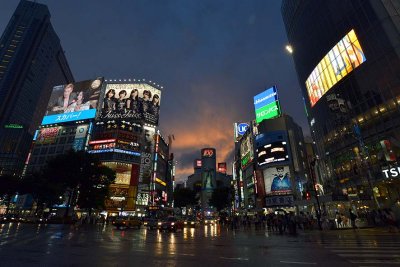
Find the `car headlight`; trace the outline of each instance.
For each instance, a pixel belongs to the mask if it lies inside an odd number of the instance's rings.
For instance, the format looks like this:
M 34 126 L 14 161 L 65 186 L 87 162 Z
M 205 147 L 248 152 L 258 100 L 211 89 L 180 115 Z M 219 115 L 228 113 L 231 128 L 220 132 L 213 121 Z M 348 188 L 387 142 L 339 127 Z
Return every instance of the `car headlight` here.
M 145 222 L 144 221 L 144 225 L 147 225 L 149 223 Z
M 206 223 L 209 221 L 205 220 L 205 224 Z
M 163 223 L 159 222 L 158 221 L 158 225 L 161 225 Z
M 174 223 L 173 221 L 171 224 L 172 226 L 176 224 Z
M 185 224 L 187 224 L 186 220 L 184 223 Z

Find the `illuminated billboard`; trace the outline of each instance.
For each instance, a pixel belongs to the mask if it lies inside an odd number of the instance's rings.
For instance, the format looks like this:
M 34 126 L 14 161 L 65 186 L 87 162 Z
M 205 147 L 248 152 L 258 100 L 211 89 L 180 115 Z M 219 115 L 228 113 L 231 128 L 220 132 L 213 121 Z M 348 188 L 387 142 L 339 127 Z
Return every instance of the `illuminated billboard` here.
M 55 86 L 49 100 L 46 113 L 42 121 L 42 125 L 67 122 L 88 119 L 96 117 L 96 111 L 99 100 L 100 92 L 102 83 L 102 79 L 96 79 L 94 80 L 90 80 L 64 85 Z
M 249 123 L 234 123 L 234 141 L 237 142 L 246 132 L 249 127 Z
M 278 141 L 268 144 L 267 144 L 261 147 L 257 148 L 256 152 L 257 154 L 257 162 L 259 166 L 270 163 L 273 163 L 285 161 L 289 159 L 287 147 L 287 143 L 284 141 Z
M 39 129 L 38 134 L 36 140 L 36 144 L 52 144 L 56 142 L 56 139 L 60 129 L 60 127 L 51 127 L 49 128 L 43 128 Z
M 227 169 L 227 165 L 226 162 L 221 162 L 223 163 L 218 163 L 218 172 L 223 173 L 227 174 L 226 173 Z
M 102 106 L 102 110 L 100 116 L 101 119 L 133 121 L 142 121 L 154 125 L 158 125 L 161 96 L 161 91 L 146 83 L 131 83 L 129 84 L 107 84 Z
M 263 170 L 265 189 L 266 194 L 287 194 L 291 193 L 291 186 L 289 166 L 279 166 L 277 167 L 273 167 Z
M 254 97 L 254 104 L 256 116 L 256 122 L 259 123 L 263 120 L 268 119 L 270 119 L 279 116 L 281 113 L 280 106 L 278 98 L 277 90 L 275 86 L 272 87 L 259 94 L 255 96 Z
M 246 167 L 253 159 L 254 158 L 253 143 L 252 136 L 250 133 L 243 138 L 241 143 L 240 146 L 241 165 L 242 169 Z
M 364 62 L 366 61 L 365 56 L 354 30 L 352 30 L 342 38 L 323 58 L 314 69 L 305 82 L 310 102 L 312 108 L 327 91 L 348 74 Z

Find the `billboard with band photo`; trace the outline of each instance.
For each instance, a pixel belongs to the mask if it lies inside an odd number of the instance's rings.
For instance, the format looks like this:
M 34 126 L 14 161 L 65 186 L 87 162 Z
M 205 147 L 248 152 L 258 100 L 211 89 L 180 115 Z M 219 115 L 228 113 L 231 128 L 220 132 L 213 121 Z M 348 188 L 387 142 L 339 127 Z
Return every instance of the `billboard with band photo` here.
M 263 170 L 263 174 L 266 194 L 287 194 L 291 193 L 291 188 L 290 173 L 289 166 L 276 166 L 278 167 L 274 167 L 268 168 Z
M 129 84 L 107 84 L 107 85 L 102 105 L 102 110 L 100 116 L 101 119 L 108 120 L 142 121 L 149 124 L 158 125 L 160 107 L 161 97 L 161 91 L 158 89 L 146 83 L 131 83 Z
M 90 80 L 63 85 L 55 86 L 49 100 L 46 113 L 42 121 L 42 125 L 60 123 L 95 118 L 100 95 L 100 91 L 103 83 L 102 78 Z

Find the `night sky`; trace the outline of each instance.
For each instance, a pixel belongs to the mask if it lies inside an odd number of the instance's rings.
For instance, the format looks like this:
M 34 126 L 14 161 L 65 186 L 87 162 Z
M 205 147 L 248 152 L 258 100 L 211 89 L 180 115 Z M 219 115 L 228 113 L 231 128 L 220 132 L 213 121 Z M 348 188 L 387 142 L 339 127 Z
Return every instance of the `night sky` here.
M 60 39 L 76 81 L 90 79 L 101 75 L 108 79 L 144 79 L 153 81 L 163 86 L 161 99 L 160 126 L 162 134 L 166 137 L 172 133 L 175 137 L 173 151 L 178 162 L 177 169 L 177 180 L 182 180 L 193 172 L 192 163 L 194 159 L 200 157 L 200 149 L 206 147 L 215 147 L 217 151 L 217 161 L 231 163 L 233 158 L 233 123 L 254 120 L 253 96 L 273 85 L 277 86 L 283 112 L 291 115 L 307 134 L 308 129 L 299 85 L 291 57 L 284 49 L 287 39 L 280 11 L 281 2 L 274 0 L 245 1 L 241 0 L 190 0 L 134 0 L 120 0 L 46 1 L 42 0 L 37 2 L 47 4 L 52 15 L 51 22 Z M 0 12 L 0 32 L 3 32 L 19 1 L 15 0 L 2 0 Z

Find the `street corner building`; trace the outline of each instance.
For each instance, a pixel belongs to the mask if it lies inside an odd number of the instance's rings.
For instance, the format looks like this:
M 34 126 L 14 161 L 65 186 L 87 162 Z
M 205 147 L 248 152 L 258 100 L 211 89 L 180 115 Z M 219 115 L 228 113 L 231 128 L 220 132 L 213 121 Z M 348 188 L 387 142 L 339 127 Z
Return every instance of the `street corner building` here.
M 352 1 L 348 0 L 338 1 L 315 1 L 283 0 L 281 8 L 282 14 L 304 100 L 310 127 L 316 150 L 315 173 L 318 183 L 322 185 L 325 191 L 324 201 L 338 207 L 351 204 L 358 208 L 391 207 L 400 197 L 400 178 L 398 168 L 400 153 L 400 77 L 400 57 L 398 51 L 400 40 L 400 23 L 397 18 L 400 11 L 397 1 Z

